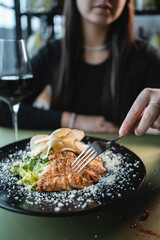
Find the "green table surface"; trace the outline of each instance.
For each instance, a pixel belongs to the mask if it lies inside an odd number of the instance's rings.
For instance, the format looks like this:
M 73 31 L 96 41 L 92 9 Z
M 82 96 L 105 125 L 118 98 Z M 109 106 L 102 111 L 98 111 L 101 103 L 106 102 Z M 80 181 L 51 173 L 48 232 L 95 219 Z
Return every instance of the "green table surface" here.
M 155 240 L 160 239 L 160 136 L 146 135 L 138 137 L 133 134 L 130 134 L 119 141 L 119 143 L 128 148 L 138 155 L 142 160 L 146 166 L 147 174 L 145 182 L 139 191 L 135 195 L 128 199 L 120 202 L 116 206 L 112 206 L 96 212 L 86 214 L 81 216 L 63 217 L 43 217 L 31 216 L 15 213 L 4 209 L 0 209 L 0 240 L 40 240 L 44 239 L 63 240 L 91 240 L 95 239 L 104 240 L 151 240 Z M 8 128 L 0 128 L 0 147 L 14 141 L 14 137 L 13 130 Z M 46 133 L 50 135 L 51 131 L 35 131 L 19 130 L 19 139 L 25 139 L 33 136 L 39 133 Z M 109 134 L 92 134 L 86 133 L 86 135 L 100 137 L 106 139 L 111 139 L 117 135 Z M 145 210 L 149 211 L 149 217 L 144 221 L 140 221 L 140 217 Z

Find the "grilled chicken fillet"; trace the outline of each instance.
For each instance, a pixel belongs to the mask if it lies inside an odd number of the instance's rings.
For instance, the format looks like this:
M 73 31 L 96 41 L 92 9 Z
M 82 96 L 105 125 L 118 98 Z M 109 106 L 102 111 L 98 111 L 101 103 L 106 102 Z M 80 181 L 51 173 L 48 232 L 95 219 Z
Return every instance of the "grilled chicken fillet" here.
M 101 159 L 97 157 L 83 169 L 80 173 L 76 173 L 72 167 L 71 166 L 72 162 L 78 157 L 72 152 L 66 151 L 56 151 L 56 152 L 51 155 L 50 155 L 49 159 L 51 163 L 46 172 L 40 176 L 39 180 L 37 181 L 37 185 L 36 190 L 40 192 L 41 191 L 48 191 L 46 192 L 56 191 L 78 189 L 83 189 L 83 188 L 91 185 L 98 182 L 100 177 L 104 175 L 106 171 L 107 170 L 103 167 Z

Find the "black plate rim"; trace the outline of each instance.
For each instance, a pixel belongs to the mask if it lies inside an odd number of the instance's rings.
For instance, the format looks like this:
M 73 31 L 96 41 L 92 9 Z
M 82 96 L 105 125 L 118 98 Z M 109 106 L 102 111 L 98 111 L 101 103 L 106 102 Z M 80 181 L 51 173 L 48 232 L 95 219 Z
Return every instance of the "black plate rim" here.
M 128 193 L 115 202 L 111 203 L 113 202 L 111 201 L 106 204 L 102 204 L 97 206 L 93 208 L 85 209 L 78 210 L 73 212 L 48 212 L 32 211 L 24 209 L 17 207 L 12 206 L 3 201 L 0 200 L 0 208 L 13 212 L 17 213 L 22 214 L 33 216 L 53 217 L 60 217 L 77 216 L 95 212 L 102 209 L 103 208 L 108 207 L 122 201 L 127 198 L 131 197 L 136 194 L 144 183 L 146 178 L 146 168 L 143 162 L 139 157 L 139 156 L 126 147 L 120 144 L 116 143 L 114 143 L 115 145 L 120 146 L 125 150 L 129 152 L 139 159 L 142 165 L 143 165 L 144 175 L 142 180 L 137 189 L 131 193 Z M 0 150 L 3 150 L 3 148 L 15 146 L 15 144 L 24 144 L 29 142 L 31 138 L 26 138 L 18 141 L 12 142 L 1 147 L 0 146 Z M 89 138 L 89 141 L 94 141 L 99 140 L 103 141 L 108 142 L 109 140 L 102 138 L 90 136 L 86 135 L 85 137 L 86 139 Z

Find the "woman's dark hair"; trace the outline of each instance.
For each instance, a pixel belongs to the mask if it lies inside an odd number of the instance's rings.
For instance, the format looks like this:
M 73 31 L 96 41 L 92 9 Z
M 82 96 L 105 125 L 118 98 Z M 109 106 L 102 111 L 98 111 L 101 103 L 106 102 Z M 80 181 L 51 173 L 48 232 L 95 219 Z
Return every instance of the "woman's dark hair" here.
M 102 102 L 104 113 L 107 119 L 119 125 L 126 112 L 122 114 L 120 107 L 121 102 L 120 99 L 122 84 L 124 83 L 120 83 L 118 76 L 120 75 L 127 58 L 128 53 L 131 47 L 134 42 L 133 35 L 133 27 L 134 7 L 133 0 L 127 0 L 126 4 L 122 13 L 120 17 L 111 25 L 109 35 L 108 33 L 109 38 L 105 40 L 111 43 L 111 57 L 112 61 L 110 75 L 105 77 L 109 80 L 106 80 L 104 86 L 104 91 L 102 97 Z M 54 90 L 55 101 L 60 104 L 64 111 L 66 106 L 71 102 L 74 95 L 75 77 L 78 69 L 80 65 L 82 59 L 83 49 L 83 37 L 81 21 L 81 17 L 76 4 L 76 0 L 65 0 L 64 8 L 65 24 L 65 33 L 64 37 L 62 41 L 62 52 L 59 72 L 59 76 L 57 80 L 56 88 Z M 108 111 L 111 114 L 108 117 Z

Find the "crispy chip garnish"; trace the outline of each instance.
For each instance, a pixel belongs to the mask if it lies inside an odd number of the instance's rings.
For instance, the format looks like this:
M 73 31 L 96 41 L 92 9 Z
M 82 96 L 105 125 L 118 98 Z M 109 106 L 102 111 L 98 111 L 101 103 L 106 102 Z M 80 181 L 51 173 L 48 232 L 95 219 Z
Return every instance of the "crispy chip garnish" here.
M 72 130 L 68 128 L 61 128 L 56 130 L 50 135 L 37 135 L 33 137 L 32 138 L 30 142 L 31 152 L 32 157 L 35 157 L 39 155 L 42 159 L 46 158 L 48 155 L 51 148 L 53 148 L 53 150 L 59 150 L 63 151 L 67 150 L 79 153 L 84 149 L 86 145 L 80 142 L 84 137 L 84 132 L 76 129 Z
M 68 133 L 72 131 L 71 129 L 67 128 L 61 128 L 56 130 L 50 135 L 53 137 L 59 137 L 57 138 L 65 137 Z
M 67 147 L 78 153 L 80 152 L 80 151 L 77 146 L 76 143 L 76 142 L 80 142 L 84 137 L 84 132 L 76 129 L 73 130 L 69 132 L 68 133 L 66 136 L 62 137 L 62 141 L 66 147 Z

